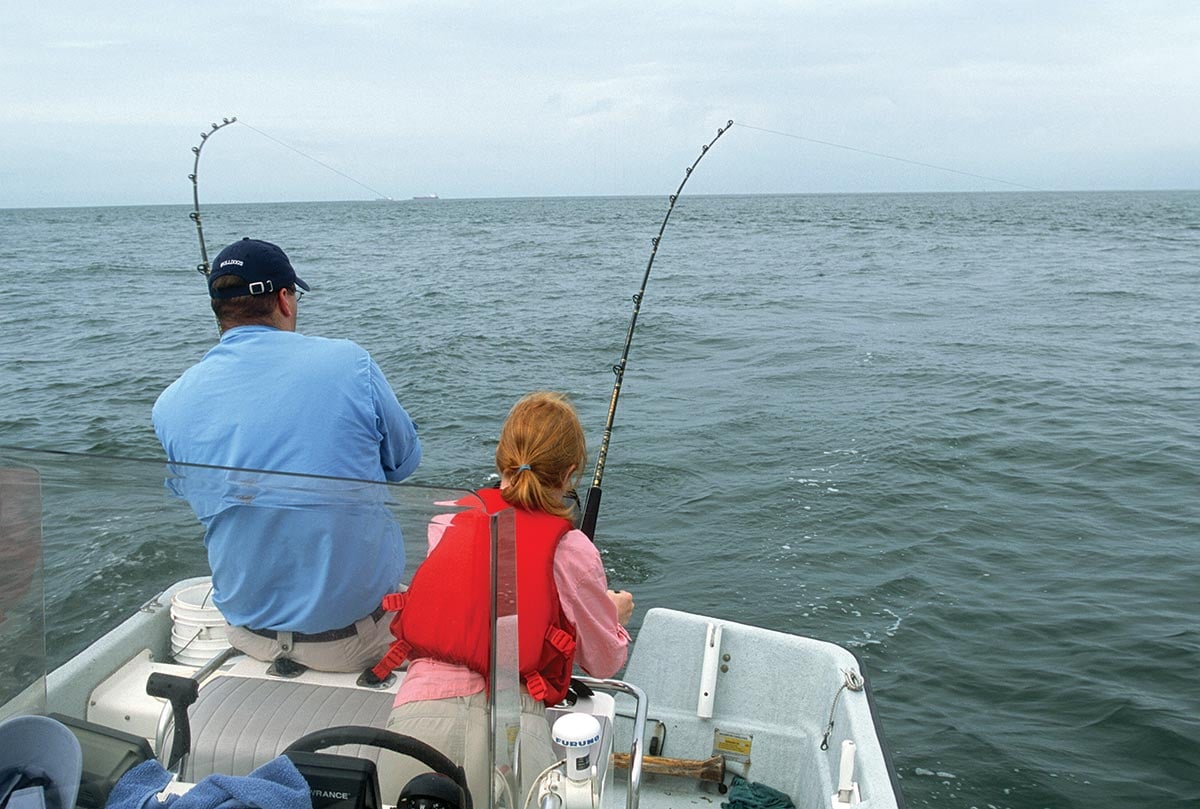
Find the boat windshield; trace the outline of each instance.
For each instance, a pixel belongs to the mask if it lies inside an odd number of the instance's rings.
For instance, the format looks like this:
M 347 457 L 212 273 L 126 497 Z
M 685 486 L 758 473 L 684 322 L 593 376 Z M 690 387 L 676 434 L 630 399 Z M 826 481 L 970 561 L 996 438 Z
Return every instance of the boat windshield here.
M 44 713 L 46 701 L 45 681 L 47 666 L 45 626 L 42 523 L 39 481 L 36 470 L 1 464 L 0 469 L 0 720 L 14 713 Z
M 125 658 L 141 654 L 152 665 L 200 668 L 228 647 L 221 609 L 251 616 L 259 606 L 230 595 L 268 566 L 289 565 L 292 574 L 321 568 L 340 588 L 363 589 L 395 568 L 404 571 L 389 589 L 408 582 L 427 554 L 429 537 L 443 535 L 445 525 L 463 523 L 460 514 L 473 514 L 489 536 L 481 545 L 490 578 L 491 664 L 487 725 L 479 728 L 480 744 L 492 761 L 491 795 L 473 795 L 474 806 L 516 806 L 527 798 L 522 790 L 538 773 L 521 773 L 522 725 L 516 617 L 516 528 L 512 509 L 490 514 L 475 491 L 170 463 L 164 461 L 0 447 L 0 721 L 12 715 L 54 713 L 95 722 L 97 718 L 92 692 L 105 677 L 129 665 Z M 236 542 L 233 557 L 262 563 L 245 564 L 213 587 L 210 562 Z M 325 724 L 357 724 L 352 717 L 332 717 Z M 154 733 L 118 726 L 155 743 Z M 117 642 L 137 626 L 136 643 Z M 370 563 L 343 565 L 351 553 Z M 396 803 L 396 794 L 383 794 L 384 804 Z

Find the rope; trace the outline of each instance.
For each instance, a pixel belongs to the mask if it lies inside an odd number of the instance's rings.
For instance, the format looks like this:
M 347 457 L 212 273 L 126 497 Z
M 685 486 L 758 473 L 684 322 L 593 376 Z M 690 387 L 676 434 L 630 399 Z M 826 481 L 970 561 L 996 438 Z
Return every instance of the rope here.
M 823 751 L 828 750 L 829 746 L 828 742 L 834 726 L 834 716 L 839 699 L 843 691 L 847 689 L 857 692 L 863 691 L 865 683 L 861 676 L 855 671 L 851 669 L 843 669 L 842 672 L 844 680 L 833 698 L 829 720 L 819 748 Z

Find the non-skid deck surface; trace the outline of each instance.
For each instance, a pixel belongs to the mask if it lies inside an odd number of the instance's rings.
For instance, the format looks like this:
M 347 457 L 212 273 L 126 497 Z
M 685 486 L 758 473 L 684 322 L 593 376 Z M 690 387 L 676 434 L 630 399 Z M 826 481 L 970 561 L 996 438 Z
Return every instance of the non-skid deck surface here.
M 279 755 L 295 740 L 313 731 L 340 725 L 385 727 L 392 707 L 396 689 L 376 690 L 354 687 L 352 676 L 346 676 L 344 685 L 330 684 L 340 678 L 318 675 L 324 682 L 223 674 L 203 684 L 197 701 L 189 711 L 192 733 L 192 750 L 183 778 L 194 783 L 213 773 L 244 775 Z M 393 802 L 402 784 L 391 784 L 387 778 L 388 760 L 397 754 L 357 745 L 330 748 L 328 752 L 367 758 L 376 762 L 381 776 L 381 791 L 388 803 Z

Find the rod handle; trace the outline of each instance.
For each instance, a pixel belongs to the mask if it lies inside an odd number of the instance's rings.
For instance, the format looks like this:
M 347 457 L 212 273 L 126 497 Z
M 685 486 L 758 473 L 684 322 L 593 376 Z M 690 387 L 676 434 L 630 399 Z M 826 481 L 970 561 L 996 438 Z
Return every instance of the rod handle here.
M 595 537 L 595 530 L 601 498 L 601 488 L 597 486 L 591 486 L 588 491 L 582 519 L 579 528 L 587 536 L 594 541 Z

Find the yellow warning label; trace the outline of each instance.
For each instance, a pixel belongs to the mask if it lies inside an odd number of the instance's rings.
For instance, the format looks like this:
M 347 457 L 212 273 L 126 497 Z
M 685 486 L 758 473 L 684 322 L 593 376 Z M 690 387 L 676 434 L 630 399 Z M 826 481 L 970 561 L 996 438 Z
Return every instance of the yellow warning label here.
M 714 730 L 713 754 L 721 754 L 738 757 L 750 757 L 752 744 L 752 735 L 738 734 Z

